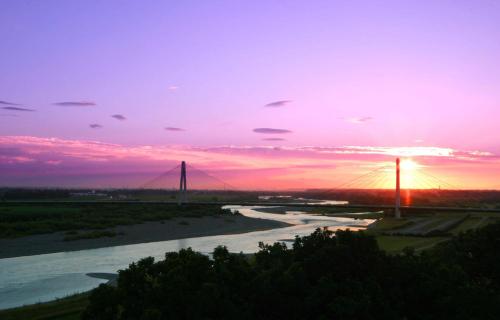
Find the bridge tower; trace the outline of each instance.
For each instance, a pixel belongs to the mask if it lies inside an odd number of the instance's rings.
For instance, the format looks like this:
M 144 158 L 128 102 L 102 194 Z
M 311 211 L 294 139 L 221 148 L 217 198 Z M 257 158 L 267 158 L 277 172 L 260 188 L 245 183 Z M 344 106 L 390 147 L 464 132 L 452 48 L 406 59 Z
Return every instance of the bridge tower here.
M 395 205 L 395 218 L 400 219 L 401 217 L 400 206 L 401 202 L 400 189 L 400 160 L 398 157 L 396 160 L 396 186 Z
M 182 161 L 181 166 L 180 186 L 179 190 L 178 201 L 179 206 L 183 203 L 187 203 L 187 184 L 186 169 L 186 165 L 185 161 Z

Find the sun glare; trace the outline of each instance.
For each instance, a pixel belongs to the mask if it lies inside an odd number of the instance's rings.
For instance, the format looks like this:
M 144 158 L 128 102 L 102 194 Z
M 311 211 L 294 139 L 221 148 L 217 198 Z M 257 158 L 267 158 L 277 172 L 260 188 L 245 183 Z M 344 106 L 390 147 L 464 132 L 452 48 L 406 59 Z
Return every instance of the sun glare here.
M 418 163 L 411 159 L 405 159 L 400 162 L 401 170 L 409 171 L 413 171 L 417 170 L 420 166 Z
M 418 188 L 418 184 L 416 180 L 416 174 L 420 166 L 418 163 L 411 159 L 403 159 L 400 164 L 401 172 L 401 187 L 405 189 L 413 189 Z

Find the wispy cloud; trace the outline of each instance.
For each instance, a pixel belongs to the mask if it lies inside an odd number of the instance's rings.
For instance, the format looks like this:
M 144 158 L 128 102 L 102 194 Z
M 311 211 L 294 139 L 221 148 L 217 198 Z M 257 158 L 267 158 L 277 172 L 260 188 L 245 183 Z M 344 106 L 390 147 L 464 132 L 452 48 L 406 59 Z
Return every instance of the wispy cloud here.
M 171 91 L 175 91 L 179 89 L 179 86 L 172 85 L 168 87 L 168 90 Z
M 359 117 L 343 118 L 345 121 L 356 124 L 359 124 L 367 122 L 373 120 L 373 118 L 368 116 L 364 116 L 366 117 Z
M 185 131 L 185 129 L 176 127 L 165 127 L 164 129 L 167 131 L 178 132 Z
M 18 115 L 12 114 L 0 114 L 1 117 L 18 117 Z
M 264 138 L 261 140 L 266 141 L 284 141 L 287 139 L 281 138 Z
M 115 115 L 111 115 L 111 117 L 121 121 L 123 121 L 127 119 L 126 117 L 120 114 L 113 114 Z
M 253 132 L 264 134 L 285 134 L 292 133 L 292 131 L 285 129 L 267 128 L 256 128 L 252 130 L 254 131 Z
M 85 107 L 96 106 L 96 104 L 95 102 L 87 101 L 66 101 L 62 102 L 59 102 L 53 103 L 54 105 L 68 107 Z
M 291 100 L 281 100 L 272 102 L 266 104 L 265 107 L 282 107 L 292 102 Z
M 33 112 L 36 110 L 32 109 L 20 107 L 8 106 L 6 107 L 2 107 L 2 109 L 12 111 L 31 112 Z
M 9 102 L 0 100 L 0 104 L 5 105 L 15 106 L 19 106 L 20 104 Z
M 60 160 L 48 160 L 44 162 L 46 163 L 44 164 L 55 166 L 53 165 L 58 165 L 62 163 L 62 161 Z
M 90 124 L 89 127 L 93 129 L 98 129 L 103 127 L 102 125 L 94 123 L 95 124 Z

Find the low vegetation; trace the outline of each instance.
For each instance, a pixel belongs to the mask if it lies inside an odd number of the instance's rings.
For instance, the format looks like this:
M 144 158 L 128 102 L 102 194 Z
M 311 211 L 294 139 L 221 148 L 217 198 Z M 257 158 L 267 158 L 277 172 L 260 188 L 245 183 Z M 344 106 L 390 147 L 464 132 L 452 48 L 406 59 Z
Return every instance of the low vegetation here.
M 389 189 L 338 189 L 332 190 L 312 189 L 307 191 L 287 192 L 284 198 L 282 192 L 265 192 L 269 200 L 261 199 L 262 191 L 201 190 L 189 191 L 189 201 L 232 201 L 287 202 L 303 202 L 300 198 L 346 201 L 352 204 L 359 204 L 394 205 L 394 191 Z M 35 200 L 39 201 L 70 200 L 76 201 L 97 200 L 101 201 L 114 200 L 174 201 L 177 199 L 177 191 L 161 189 L 116 189 L 110 190 L 54 189 L 0 188 L 0 201 L 14 201 Z M 454 190 L 432 189 L 424 189 L 420 190 L 411 190 L 411 197 L 403 198 L 403 205 L 428 206 L 494 208 L 500 209 L 500 191 L 490 190 Z
M 439 243 L 449 239 L 445 237 L 425 237 L 403 236 L 398 236 L 380 235 L 375 237 L 379 246 L 379 247 L 389 253 L 395 253 L 403 251 L 406 248 L 410 247 L 418 251 L 430 248 L 438 243 Z
M 147 221 L 161 221 L 173 218 L 194 217 L 200 217 L 210 215 L 231 215 L 230 210 L 223 209 L 219 206 L 202 206 L 193 204 L 180 206 L 173 204 L 167 204 L 151 203 L 147 204 L 135 203 L 119 203 L 109 204 L 105 203 L 73 204 L 56 203 L 20 205 L 5 202 L 0 204 L 0 238 L 10 238 L 36 234 L 49 233 L 61 231 L 90 230 L 86 236 L 93 236 L 97 234 L 95 230 L 109 229 L 118 225 L 129 225 L 141 223 Z M 72 234 L 67 235 L 68 240 L 75 240 Z M 107 233 L 100 232 L 100 235 L 111 236 L 108 230 Z
M 66 298 L 60 299 L 50 302 L 37 304 L 1 311 L 0 312 L 0 319 L 5 320 L 76 320 L 81 319 L 82 311 L 85 309 L 89 302 L 88 298 L 89 294 L 87 293 L 70 296 Z
M 474 230 L 495 222 L 500 222 L 500 216 L 487 213 L 459 214 L 453 213 L 441 213 L 437 214 L 406 216 L 400 219 L 387 216 L 370 225 L 366 232 L 375 236 L 380 247 L 390 253 L 399 252 L 407 247 L 411 247 L 417 250 L 427 249 L 452 237 L 464 232 Z
M 500 209 L 500 191 L 496 190 L 455 190 L 433 189 L 422 189 L 418 190 L 411 190 L 411 197 L 403 197 L 401 205 L 424 206 L 453 207 L 472 207 L 481 208 Z M 394 205 L 394 190 L 388 189 L 343 189 L 331 190 L 327 192 L 320 190 L 310 190 L 293 194 L 296 197 L 349 201 L 349 203 L 358 204 L 374 204 L 379 205 L 383 204 L 390 205 Z
M 407 218 L 398 219 L 391 217 L 385 217 L 383 218 L 378 220 L 369 226 L 369 232 L 377 233 L 381 233 L 409 226 L 413 223 L 412 221 L 407 219 Z
M 91 239 L 107 237 L 114 237 L 118 235 L 118 233 L 114 231 L 106 230 L 92 230 L 94 231 L 85 232 L 81 233 L 77 232 L 76 233 L 66 234 L 64 238 L 62 239 L 65 241 L 72 241 L 84 239 Z

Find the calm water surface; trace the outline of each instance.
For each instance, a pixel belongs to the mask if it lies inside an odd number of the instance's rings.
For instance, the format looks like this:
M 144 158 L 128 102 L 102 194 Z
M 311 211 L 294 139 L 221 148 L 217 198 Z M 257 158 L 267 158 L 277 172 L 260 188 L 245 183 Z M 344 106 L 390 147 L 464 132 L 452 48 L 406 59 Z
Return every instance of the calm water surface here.
M 278 241 L 291 241 L 296 235 L 301 236 L 311 234 L 317 227 L 328 227 L 332 230 L 343 228 L 357 229 L 365 227 L 374 221 L 369 219 L 361 220 L 305 214 L 301 212 L 289 211 L 285 214 L 276 214 L 259 212 L 248 206 L 227 206 L 233 210 L 237 210 L 243 215 L 248 217 L 266 219 L 285 222 L 294 225 L 289 227 L 232 235 L 226 235 L 202 237 L 103 248 L 59 253 L 0 259 L 0 310 L 22 305 L 46 301 L 76 293 L 89 290 L 108 280 L 90 278 L 86 273 L 113 273 L 125 268 L 132 262 L 144 257 L 151 256 L 160 259 L 164 258 L 164 253 L 190 247 L 197 251 L 210 254 L 217 245 L 225 245 L 232 252 L 252 253 L 258 251 L 258 242 L 271 243 Z

